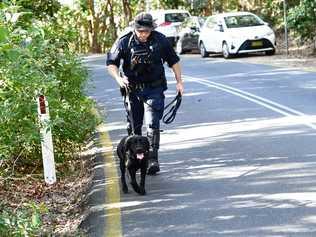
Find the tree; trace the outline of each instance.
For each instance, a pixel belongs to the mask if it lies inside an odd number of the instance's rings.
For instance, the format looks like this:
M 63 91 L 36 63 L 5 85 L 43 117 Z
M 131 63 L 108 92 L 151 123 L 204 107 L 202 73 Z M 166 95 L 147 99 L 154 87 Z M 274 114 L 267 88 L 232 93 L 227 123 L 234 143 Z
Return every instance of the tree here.
M 289 11 L 289 17 L 288 19 L 289 27 L 295 30 L 303 41 L 310 40 L 314 40 L 314 46 L 313 53 L 316 53 L 316 4 L 315 0 L 301 0 L 300 4 Z
M 124 15 L 125 25 L 127 26 L 132 19 L 132 12 L 131 7 L 129 2 L 131 1 L 127 0 L 122 0 Z
M 27 10 L 31 11 L 34 15 L 36 17 L 42 19 L 42 18 L 53 17 L 55 13 L 59 12 L 58 11 L 61 7 L 61 5 L 58 0 L 43 0 L 39 1 L 27 0 L 14 0 L 16 1 L 11 1 L 13 2 L 17 5 L 22 6 L 24 9 L 21 10 Z
M 89 34 L 90 48 L 92 53 L 100 53 L 101 51 L 101 47 L 98 41 L 99 28 L 100 24 L 100 15 L 101 13 L 95 9 L 95 4 L 94 0 L 88 0 L 87 2 L 88 6 L 89 18 L 88 17 L 89 23 Z

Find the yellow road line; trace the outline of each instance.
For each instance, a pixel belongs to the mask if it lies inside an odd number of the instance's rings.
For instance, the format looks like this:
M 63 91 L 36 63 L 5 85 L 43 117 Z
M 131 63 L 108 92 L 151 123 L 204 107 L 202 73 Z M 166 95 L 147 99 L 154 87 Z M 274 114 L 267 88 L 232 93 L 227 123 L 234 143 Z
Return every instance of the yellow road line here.
M 105 186 L 106 191 L 105 196 L 105 214 L 106 222 L 104 232 L 104 237 L 121 237 L 122 235 L 121 214 L 121 210 L 118 204 L 120 203 L 120 193 L 118 173 L 117 170 L 113 153 L 112 144 L 109 134 L 105 131 L 101 131 L 100 126 L 104 127 L 104 124 L 101 124 L 98 129 L 100 136 L 100 144 L 105 151 L 103 154 L 105 162 L 104 168 L 106 185 Z

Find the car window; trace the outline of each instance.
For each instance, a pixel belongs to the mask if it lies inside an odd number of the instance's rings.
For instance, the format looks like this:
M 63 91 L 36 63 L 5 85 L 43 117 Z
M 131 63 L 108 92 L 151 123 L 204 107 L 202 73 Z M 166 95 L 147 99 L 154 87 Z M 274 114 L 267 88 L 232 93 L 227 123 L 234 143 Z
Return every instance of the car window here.
M 225 23 L 228 29 L 229 28 L 235 28 L 244 27 L 257 26 L 264 25 L 263 22 L 253 15 L 240 15 L 236 16 L 232 16 L 224 17 Z
M 168 22 L 183 22 L 188 16 L 189 18 L 189 14 L 187 13 L 167 13 L 169 14 L 165 14 L 165 21 Z

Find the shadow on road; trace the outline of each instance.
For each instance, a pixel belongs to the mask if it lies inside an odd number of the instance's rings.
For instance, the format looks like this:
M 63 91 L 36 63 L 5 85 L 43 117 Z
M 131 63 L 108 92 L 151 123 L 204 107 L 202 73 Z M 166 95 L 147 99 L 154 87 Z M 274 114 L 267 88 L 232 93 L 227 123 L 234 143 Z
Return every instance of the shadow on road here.
M 232 95 L 207 88 L 191 81 L 186 84 L 186 95 L 176 121 L 171 126 L 163 127 L 160 155 L 161 171 L 159 175 L 147 177 L 147 196 L 140 196 L 131 191 L 128 195 L 121 194 L 121 202 L 114 204 L 121 208 L 124 237 L 140 236 L 212 236 L 234 237 L 257 236 L 316 236 L 316 159 L 316 130 L 304 125 L 300 116 L 284 116 Z M 298 79 L 301 74 L 295 74 L 295 70 L 264 68 L 239 77 L 251 82 L 253 87 L 249 88 L 254 94 L 271 90 L 270 85 L 264 82 L 269 79 L 285 95 L 290 92 L 299 95 L 303 92 L 299 89 L 309 88 L 310 92 L 316 92 L 312 80 L 294 81 L 289 75 L 296 75 Z M 98 104 L 107 108 L 106 119 L 114 147 L 125 133 L 122 103 L 117 91 L 104 87 L 101 92 L 96 90 L 90 95 L 97 100 Z M 96 207 L 92 219 L 101 219 L 111 218 L 103 209 L 102 204 Z M 243 87 L 244 83 L 228 73 L 221 77 L 232 85 Z M 104 179 L 96 184 L 101 193 L 108 180 Z M 96 76 L 96 85 L 102 85 L 101 80 Z M 315 122 L 315 116 L 309 116 L 307 120 Z M 295 83 L 292 90 L 287 83 Z M 172 97 L 172 92 L 167 92 L 167 98 Z M 278 77 L 278 81 L 273 81 L 273 77 Z M 223 106 L 224 101 L 230 101 Z

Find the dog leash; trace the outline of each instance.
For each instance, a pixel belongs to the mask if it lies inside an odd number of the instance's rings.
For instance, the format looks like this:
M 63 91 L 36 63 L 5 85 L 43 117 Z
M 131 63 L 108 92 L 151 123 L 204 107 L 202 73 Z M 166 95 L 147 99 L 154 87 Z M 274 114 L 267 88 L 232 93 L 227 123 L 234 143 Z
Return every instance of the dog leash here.
M 165 105 L 164 111 L 169 107 L 172 105 L 173 105 L 170 109 L 163 117 L 163 121 L 165 124 L 169 124 L 173 122 L 176 116 L 177 110 L 178 110 L 180 106 L 182 101 L 182 97 L 180 92 L 179 91 L 177 95 L 166 107 Z
M 129 96 L 129 92 L 127 88 L 120 88 L 121 95 L 123 96 L 124 106 L 127 113 L 127 116 L 130 122 L 131 127 L 132 131 L 132 135 L 135 135 L 135 131 L 134 124 L 133 115 L 131 107 L 131 101 Z
M 178 92 L 178 93 L 174 99 L 168 104 L 164 107 L 164 111 L 172 105 L 173 105 L 168 112 L 164 115 L 162 120 L 165 124 L 169 124 L 173 122 L 176 116 L 177 111 L 181 105 L 182 97 L 180 92 Z M 161 111 L 159 110 L 146 102 L 145 99 L 140 96 L 137 96 L 139 100 L 146 104 L 154 110 L 157 111 Z
M 168 104 L 165 106 L 163 110 L 165 111 L 167 109 L 171 106 L 172 106 L 169 110 L 163 117 L 162 121 L 166 124 L 169 124 L 173 122 L 176 116 L 176 114 L 180 106 L 182 101 L 182 97 L 180 92 L 178 92 L 178 93 L 174 99 Z M 124 88 L 121 88 L 121 93 L 124 98 L 124 102 L 125 100 L 126 102 L 126 97 L 129 96 L 129 90 Z M 146 102 L 144 98 L 140 96 L 137 96 L 137 98 L 141 101 L 146 104 L 154 110 L 159 111 L 158 109 L 153 107 L 153 106 Z M 124 107 L 127 109 L 130 109 L 131 112 L 131 108 Z M 132 121 L 131 118 L 130 120 Z M 125 106 L 125 102 L 124 103 Z M 130 106 L 130 103 L 129 104 Z M 132 128 L 133 130 L 133 127 Z

